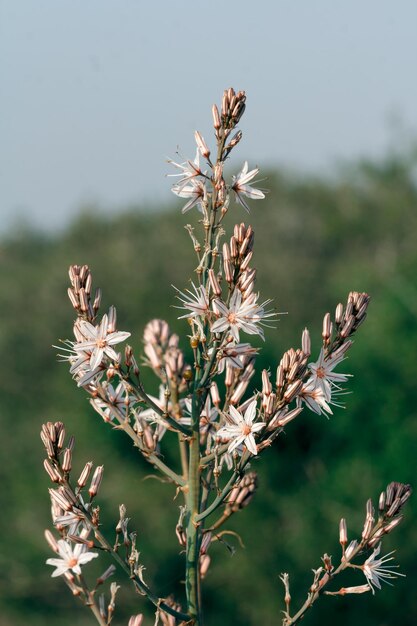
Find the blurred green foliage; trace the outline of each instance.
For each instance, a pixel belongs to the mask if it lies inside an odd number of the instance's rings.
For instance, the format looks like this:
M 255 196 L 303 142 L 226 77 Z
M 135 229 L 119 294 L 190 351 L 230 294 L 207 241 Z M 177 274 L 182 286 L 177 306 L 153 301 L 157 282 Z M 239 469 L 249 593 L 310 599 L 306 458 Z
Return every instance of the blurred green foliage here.
M 294 608 L 301 603 L 323 552 L 339 555 L 338 521 L 346 516 L 351 539 L 361 532 L 367 497 L 376 498 L 390 480 L 414 483 L 417 466 L 417 200 L 416 155 L 411 152 L 372 162 L 365 161 L 344 170 L 333 180 L 274 172 L 268 177 L 268 199 L 254 204 L 250 218 L 234 205 L 228 214 L 228 224 L 249 220 L 256 232 L 254 265 L 258 268 L 258 284 L 263 298 L 273 297 L 278 311 L 283 311 L 277 329 L 268 331 L 259 361 L 257 384 L 262 367 L 275 368 L 284 350 L 299 346 L 302 328 L 308 325 L 318 355 L 323 314 L 345 299 L 349 290 L 368 291 L 372 297 L 368 320 L 358 333 L 348 359 L 339 370 L 353 374 L 343 410 L 337 408 L 329 421 L 306 410 L 253 466 L 260 474 L 260 488 L 250 507 L 233 518 L 229 527 L 239 533 L 246 547 L 242 550 L 233 535 L 227 540 L 237 548 L 233 557 L 220 542 L 211 546 L 212 564 L 204 586 L 207 624 L 280 625 L 283 596 L 279 573 L 289 571 Z M 183 338 L 182 345 L 187 352 L 186 323 L 178 320 L 172 283 L 182 290 L 193 273 L 196 261 L 184 225 L 188 220 L 198 228 L 198 212 L 182 217 L 179 210 L 153 213 L 133 210 L 121 216 L 105 218 L 91 211 L 83 214 L 64 233 L 49 235 L 29 230 L 4 237 L 0 245 L 1 461 L 2 472 L 0 618 L 1 625 L 91 625 L 95 619 L 71 597 L 62 581 L 50 578 L 51 569 L 43 563 L 49 555 L 42 531 L 49 526 L 48 479 L 42 468 L 43 452 L 38 434 L 42 420 L 62 420 L 76 437 L 74 466 L 79 470 L 87 459 L 106 466 L 100 497 L 103 528 L 111 534 L 119 503 L 125 503 L 139 538 L 147 578 L 161 595 L 182 594 L 183 559 L 173 532 L 179 510 L 170 486 L 149 478 L 150 470 L 120 432 L 112 431 L 91 408 L 71 379 L 65 364 L 58 364 L 52 344 L 71 335 L 73 313 L 66 297 L 68 264 L 90 264 L 95 284 L 104 290 L 103 308 L 116 304 L 120 330 L 132 330 L 132 343 L 139 356 L 143 327 L 151 317 L 164 317 Z M 323 598 L 305 618 L 305 624 L 416 625 L 417 541 L 412 512 L 416 507 L 412 497 L 402 524 L 385 542 L 385 552 L 397 548 L 396 556 L 406 577 L 372 597 Z M 145 600 L 134 594 L 120 571 L 114 578 L 123 585 L 114 624 L 127 624 L 129 614 L 146 611 L 150 625 L 154 620 Z M 157 382 L 144 370 L 143 375 L 150 392 L 157 392 Z M 363 584 L 363 576 L 353 573 L 340 584 Z M 96 563 L 87 566 L 93 574 Z

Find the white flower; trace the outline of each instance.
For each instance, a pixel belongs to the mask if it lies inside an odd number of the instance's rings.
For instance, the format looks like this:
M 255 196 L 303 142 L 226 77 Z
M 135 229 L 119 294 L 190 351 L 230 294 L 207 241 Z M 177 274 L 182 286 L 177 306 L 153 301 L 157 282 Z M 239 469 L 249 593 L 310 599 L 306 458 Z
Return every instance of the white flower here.
M 102 416 L 105 421 L 111 421 L 115 415 L 126 417 L 130 403 L 135 400 L 134 396 L 128 396 L 125 386 L 122 382 L 117 385 L 116 389 L 109 383 L 104 383 L 101 389 L 108 402 L 106 402 L 100 397 L 95 397 L 91 401 L 93 408 Z
M 260 190 L 253 187 L 248 184 L 259 172 L 259 167 L 248 172 L 248 163 L 246 160 L 242 169 L 237 176 L 233 176 L 232 181 L 233 181 L 232 188 L 236 195 L 236 201 L 244 207 L 247 212 L 250 212 L 249 207 L 243 196 L 256 200 L 265 198 L 265 194 Z
M 387 562 L 393 560 L 394 557 L 390 556 L 394 553 L 391 552 L 381 558 L 377 558 L 380 552 L 381 544 L 379 544 L 375 549 L 371 555 L 365 562 L 362 567 L 368 583 L 372 590 L 373 595 L 375 592 L 375 588 L 381 589 L 381 581 L 386 583 L 392 586 L 387 579 L 392 579 L 401 576 L 406 576 L 404 574 L 397 572 L 392 569 L 398 567 L 398 565 L 386 565 Z
M 206 188 L 204 182 L 194 178 L 190 178 L 187 184 L 177 184 L 172 187 L 172 192 L 182 198 L 188 198 L 189 200 L 182 209 L 182 213 L 185 213 L 193 207 L 197 205 L 199 210 L 202 212 L 201 204 L 206 198 Z
M 61 558 L 51 558 L 47 559 L 46 563 L 55 566 L 56 568 L 52 574 L 52 577 L 60 576 L 70 570 L 76 574 L 81 575 L 81 566 L 92 560 L 94 558 L 98 557 L 98 553 L 88 552 L 85 544 L 75 544 L 73 548 L 70 543 L 62 539 L 57 542 L 58 546 L 58 551 Z
M 308 407 L 314 412 L 320 415 L 327 413 L 333 414 L 328 402 L 330 402 L 322 388 L 311 376 L 302 388 L 299 398 L 300 400 L 305 402 Z
M 227 451 L 230 453 L 243 443 L 253 455 L 257 455 L 257 448 L 253 434 L 260 430 L 265 426 L 265 422 L 259 422 L 253 423 L 256 416 L 256 398 L 249 403 L 243 416 L 235 407 L 230 406 L 228 415 L 229 423 L 217 432 L 217 437 L 231 440 Z
M 185 305 L 177 308 L 180 308 L 189 311 L 188 313 L 179 317 L 179 319 L 186 318 L 196 318 L 199 316 L 205 316 L 210 310 L 210 305 L 208 291 L 203 285 L 196 287 L 193 282 L 191 284 L 194 292 L 188 289 L 185 290 L 185 293 L 175 288 L 179 294 L 178 299 Z
M 105 313 L 100 324 L 96 326 L 84 320 L 80 321 L 78 325 L 78 330 L 82 333 L 84 340 L 79 342 L 74 345 L 74 349 L 77 353 L 81 353 L 81 358 L 85 357 L 85 353 L 91 353 L 89 361 L 89 368 L 94 371 L 101 363 L 105 355 L 114 360 L 118 361 L 118 355 L 112 347 L 114 345 L 123 341 L 129 337 L 131 333 L 125 332 L 112 332 L 108 333 L 108 317 Z
M 178 163 L 174 161 L 169 159 L 168 162 L 169 163 L 180 170 L 180 173 L 172 174 L 168 174 L 169 177 L 181 177 L 175 187 L 177 191 L 174 191 L 178 196 L 177 192 L 179 188 L 184 187 L 191 179 L 203 174 L 200 168 L 199 157 L 199 151 L 197 147 L 196 156 L 194 161 L 187 160 L 183 163 Z
M 82 351 L 78 348 L 76 350 L 77 343 L 67 340 L 62 342 L 69 348 L 59 348 L 60 350 L 64 350 L 67 354 L 58 354 L 61 360 L 68 361 L 70 365 L 70 372 L 75 380 L 77 381 L 78 386 L 83 387 L 92 384 L 98 384 L 99 380 L 106 368 L 101 364 L 93 370 L 90 367 L 90 362 L 92 351 Z M 80 322 L 77 320 L 74 329 L 78 336 L 80 332 L 77 326 Z M 84 337 L 79 339 L 84 342 Z
M 213 426 L 217 419 L 219 414 L 217 408 L 211 405 L 211 399 L 208 394 L 205 403 L 200 413 L 200 434 L 203 436 L 207 435 L 209 432 L 213 430 Z M 191 425 L 192 405 L 192 399 L 187 397 L 184 401 L 184 405 L 187 412 L 190 417 L 187 421 Z
M 264 334 L 262 329 L 258 324 L 265 324 L 261 321 L 265 318 L 273 316 L 274 312 L 266 312 L 264 308 L 270 301 L 266 301 L 261 305 L 257 304 L 257 295 L 253 294 L 242 302 L 242 293 L 236 288 L 233 293 L 228 307 L 219 299 L 213 300 L 213 307 L 216 313 L 220 315 L 219 319 L 213 323 L 211 329 L 213 333 L 219 333 L 229 330 L 234 340 L 239 343 L 239 331 L 240 329 L 249 334 L 259 334 L 264 340 Z
M 258 350 L 247 343 L 237 344 L 231 342 L 219 351 L 218 373 L 221 374 L 227 366 L 236 369 L 243 369 L 245 358 L 257 354 Z
M 136 417 L 139 422 L 143 420 L 152 424 L 156 424 L 156 430 L 158 441 L 160 441 L 164 435 L 166 431 L 170 427 L 167 421 L 165 420 L 151 408 L 147 408 L 136 413 Z M 147 396 L 163 411 L 167 411 L 167 414 L 174 419 L 176 419 L 172 413 L 173 407 L 171 400 L 167 404 L 166 391 L 166 387 L 163 385 L 159 385 L 159 396 L 158 398 L 151 395 Z M 185 426 L 190 426 L 192 420 L 188 417 L 181 417 L 178 422 Z
M 322 388 L 327 401 L 331 400 L 332 387 L 339 389 L 337 383 L 347 381 L 349 375 L 340 373 L 333 372 L 333 370 L 340 362 L 344 360 L 344 355 L 342 354 L 334 358 L 330 357 L 325 359 L 324 351 L 322 348 L 317 362 L 308 364 L 312 373 L 311 380 L 313 380 L 316 386 Z

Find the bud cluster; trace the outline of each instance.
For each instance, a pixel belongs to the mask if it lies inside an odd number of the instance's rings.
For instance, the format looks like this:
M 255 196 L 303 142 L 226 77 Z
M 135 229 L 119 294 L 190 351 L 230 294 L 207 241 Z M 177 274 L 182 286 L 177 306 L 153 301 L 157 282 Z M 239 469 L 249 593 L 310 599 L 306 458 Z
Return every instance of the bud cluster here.
M 71 265 L 69 269 L 69 275 L 71 286 L 68 290 L 68 296 L 72 304 L 78 315 L 89 322 L 93 322 L 97 315 L 101 301 L 101 290 L 97 289 L 93 298 L 91 297 L 92 285 L 92 275 L 87 265 L 80 266 L 76 265 Z

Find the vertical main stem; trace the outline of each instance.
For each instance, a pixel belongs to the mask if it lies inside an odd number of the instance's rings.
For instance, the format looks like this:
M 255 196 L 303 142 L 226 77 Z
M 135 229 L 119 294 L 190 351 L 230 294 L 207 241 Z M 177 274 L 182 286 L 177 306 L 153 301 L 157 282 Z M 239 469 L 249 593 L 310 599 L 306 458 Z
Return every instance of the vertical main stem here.
M 200 513 L 202 490 L 200 467 L 200 416 L 201 408 L 207 394 L 211 367 L 209 364 L 204 375 L 201 359 L 201 348 L 197 347 L 195 354 L 195 370 L 194 387 L 192 399 L 192 434 L 189 444 L 187 515 L 186 573 L 186 588 L 188 611 L 193 620 L 193 626 L 202 626 L 203 622 L 201 607 L 201 582 L 199 566 L 200 547 L 203 528 L 203 522 L 196 519 Z M 208 280 L 208 272 L 213 263 L 213 248 L 215 239 L 217 210 L 217 190 L 213 184 L 211 200 L 210 218 L 205 237 L 205 260 L 202 270 L 201 282 L 206 287 Z M 216 164 L 222 162 L 224 145 L 226 137 L 219 139 Z M 212 363 L 217 351 L 213 350 Z
M 200 602 L 200 588 L 199 557 L 201 536 L 200 525 L 196 518 L 199 513 L 201 493 L 200 462 L 200 435 L 199 431 L 200 411 L 200 396 L 198 391 L 199 369 L 199 364 L 197 364 L 196 375 L 194 392 L 192 402 L 192 436 L 189 447 L 189 473 L 187 507 L 188 511 L 187 522 L 186 570 L 186 588 L 188 607 L 188 611 L 193 618 L 195 626 L 201 626 L 202 622 Z

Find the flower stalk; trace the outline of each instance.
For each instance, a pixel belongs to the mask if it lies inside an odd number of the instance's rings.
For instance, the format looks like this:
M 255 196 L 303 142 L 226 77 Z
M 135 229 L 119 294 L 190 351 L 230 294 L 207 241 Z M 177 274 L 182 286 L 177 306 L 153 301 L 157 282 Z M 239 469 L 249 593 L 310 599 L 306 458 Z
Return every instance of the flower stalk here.
M 181 313 L 178 319 L 187 319 L 193 362 L 188 364 L 179 338 L 164 320 L 154 319 L 145 326 L 143 364 L 152 370 L 160 390 L 154 395 L 145 388 L 132 346 L 126 345 L 123 352 L 117 351 L 131 333 L 117 330 L 116 310 L 113 306 L 100 317 L 101 291 L 92 292 L 92 275 L 87 265 L 70 267 L 69 299 L 77 315 L 73 328 L 74 338 L 63 342 L 61 358 L 68 362 L 74 380 L 90 397 L 90 404 L 106 423 L 127 435 L 143 457 L 183 498 L 174 534 L 184 555 L 185 589 L 182 605 L 173 597 L 161 598 L 144 580 L 136 534 L 129 529 L 125 505 L 120 505 L 113 546 L 103 534 L 100 524 L 100 509 L 95 504 L 103 482 L 103 466 L 87 462 L 77 480 L 71 480 L 74 438 L 65 445 L 66 432 L 62 422 L 44 424 L 41 434 L 47 457 L 43 465 L 54 487 L 50 489 L 53 524 L 61 539 L 47 533 L 48 544 L 59 557 L 48 561 L 90 608 L 101 626 L 109 626 L 115 609 L 117 584 L 110 586 L 108 609 L 97 603 L 81 569 L 100 554 L 89 549 L 107 552 L 141 595 L 145 596 L 157 609 L 157 621 L 169 626 L 203 626 L 202 582 L 208 573 L 212 556 L 208 554 L 211 544 L 233 530 L 216 531 L 251 502 L 257 486 L 256 472 L 248 468 L 306 408 L 319 415 L 332 415 L 350 375 L 335 371 L 352 345 L 352 337 L 366 318 L 369 295 L 354 291 L 349 293 L 346 304 L 337 304 L 334 316 L 326 312 L 320 332 L 323 345 L 317 358 L 311 362 L 311 341 L 308 329 L 301 331 L 301 347 L 288 349 L 269 369 L 258 371 L 255 362 L 260 349 L 247 341 L 257 336 L 265 340 L 264 328 L 273 325 L 277 313 L 268 308 L 272 300 L 261 300 L 256 288 L 257 271 L 254 265 L 254 232 L 252 226 L 238 221 L 227 241 L 222 219 L 231 208 L 231 200 L 249 212 L 248 200 L 263 200 L 265 192 L 255 187 L 258 167 L 250 169 L 247 160 L 229 182 L 224 175 L 225 161 L 240 142 L 243 134 L 236 128 L 246 107 L 246 93 L 229 89 L 224 92 L 220 109 L 215 104 L 212 110 L 216 149 L 212 151 L 198 130 L 195 134 L 197 149 L 195 160 L 169 163 L 178 170 L 178 181 L 171 190 L 186 201 L 182 213 L 195 208 L 202 214 L 202 232 L 199 236 L 190 224 L 186 225 L 198 263 L 193 281 L 181 290 L 175 287 Z M 297 624 L 322 595 L 341 595 L 363 593 L 381 588 L 380 583 L 397 576 L 391 554 L 379 558 L 381 540 L 402 521 L 401 509 L 412 491 L 409 486 L 393 482 L 380 497 L 378 521 L 369 500 L 361 539 L 348 544 L 346 522 L 342 520 L 338 533 L 343 552 L 338 567 L 333 566 L 331 557 L 324 555 L 302 606 L 292 616 L 289 574 L 283 574 L 285 613 L 283 626 Z M 360 570 L 366 576 L 366 584 L 333 590 L 331 584 L 338 574 L 347 569 Z M 164 451 L 168 439 L 173 439 L 179 456 L 172 464 Z M 143 616 L 140 612 L 128 622 L 142 626 Z M 363 563 L 352 562 L 373 550 Z M 110 570 L 99 583 L 103 584 L 114 571 Z

